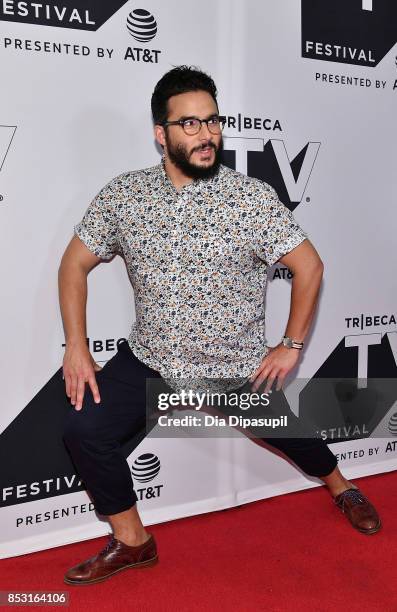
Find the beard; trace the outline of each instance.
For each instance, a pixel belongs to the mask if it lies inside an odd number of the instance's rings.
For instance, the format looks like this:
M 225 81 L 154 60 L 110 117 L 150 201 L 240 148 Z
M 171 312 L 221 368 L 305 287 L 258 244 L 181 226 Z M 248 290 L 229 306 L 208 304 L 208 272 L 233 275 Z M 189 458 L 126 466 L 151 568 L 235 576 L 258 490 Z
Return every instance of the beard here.
M 167 150 L 169 158 L 174 164 L 179 169 L 188 177 L 194 179 L 204 179 L 211 178 L 217 174 L 220 165 L 222 161 L 223 141 L 222 139 L 218 148 L 213 142 L 207 142 L 200 146 L 195 147 L 189 153 L 186 147 L 180 143 L 175 146 L 171 144 L 167 131 L 166 132 L 165 137 L 167 146 Z M 190 158 L 194 152 L 211 146 L 215 152 L 215 158 L 213 164 L 210 166 L 201 166 L 191 163 Z

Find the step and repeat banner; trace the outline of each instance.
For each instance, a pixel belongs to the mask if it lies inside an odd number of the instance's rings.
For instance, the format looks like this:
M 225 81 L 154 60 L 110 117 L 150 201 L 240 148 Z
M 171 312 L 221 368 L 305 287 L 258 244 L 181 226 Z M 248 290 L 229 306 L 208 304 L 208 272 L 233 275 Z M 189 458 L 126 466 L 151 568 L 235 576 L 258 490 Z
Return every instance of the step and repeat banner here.
M 125 171 L 151 166 L 161 161 L 151 124 L 150 99 L 157 80 L 172 67 L 180 64 L 197 65 L 213 77 L 218 87 L 220 112 L 228 118 L 224 133 L 225 163 L 239 171 L 270 183 L 299 222 L 322 257 L 325 267 L 318 307 L 302 358 L 285 392 L 295 413 L 308 411 L 316 421 L 313 401 L 327 401 L 327 411 L 320 411 L 316 423 L 320 435 L 329 443 L 345 475 L 350 478 L 393 470 L 397 467 L 397 408 L 395 388 L 397 351 L 395 245 L 397 215 L 396 198 L 397 5 L 394 0 L 222 0 L 197 2 L 113 0 L 101 4 L 90 0 L 65 0 L 41 2 L 0 0 L 0 99 L 1 363 L 0 459 L 1 463 L 0 556 L 7 557 L 107 534 L 109 524 L 97 514 L 62 442 L 62 424 L 69 405 L 65 396 L 61 367 L 65 343 L 57 295 L 57 270 L 64 250 L 91 200 L 110 179 Z M 176 428 L 172 439 L 140 435 L 125 445 L 144 523 L 152 524 L 319 485 L 320 481 L 309 478 L 272 449 L 247 438 L 242 431 L 231 438 L 211 436 L 200 439 Z M 122 258 L 101 264 L 89 275 L 88 342 L 94 358 L 102 365 L 113 355 L 135 319 L 133 293 Z M 266 342 L 272 347 L 281 340 L 288 317 L 292 274 L 278 263 L 268 270 Z M 315 381 L 325 378 L 341 380 L 325 394 L 318 393 Z M 388 381 L 387 392 L 369 384 L 368 380 Z

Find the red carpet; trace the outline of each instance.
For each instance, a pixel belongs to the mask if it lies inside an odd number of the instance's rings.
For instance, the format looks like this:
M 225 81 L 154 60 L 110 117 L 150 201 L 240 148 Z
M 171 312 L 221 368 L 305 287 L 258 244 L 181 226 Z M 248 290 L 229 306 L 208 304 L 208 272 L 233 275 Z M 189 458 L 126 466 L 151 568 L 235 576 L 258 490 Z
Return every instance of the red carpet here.
M 395 566 L 396 542 L 397 472 L 353 480 L 377 507 L 384 525 L 377 534 L 366 536 L 354 530 L 340 511 L 334 506 L 326 488 L 319 488 L 280 496 L 230 509 L 148 527 L 157 539 L 160 562 L 152 568 L 124 571 L 105 582 L 90 586 L 70 587 L 63 583 L 64 570 L 96 553 L 108 538 L 102 538 L 0 561 L 1 590 L 67 590 L 70 594 L 70 610 L 98 611 L 107 610 L 133 610 L 138 612 L 191 611 L 255 612 L 262 609 L 271 612 L 334 612 L 340 610 L 382 612 L 397 612 L 397 579 Z

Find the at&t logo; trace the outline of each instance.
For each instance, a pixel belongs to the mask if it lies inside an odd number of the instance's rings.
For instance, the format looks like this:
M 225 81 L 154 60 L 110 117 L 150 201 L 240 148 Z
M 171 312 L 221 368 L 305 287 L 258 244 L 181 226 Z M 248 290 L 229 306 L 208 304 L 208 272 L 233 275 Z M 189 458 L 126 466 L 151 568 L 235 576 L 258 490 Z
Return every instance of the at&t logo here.
M 137 42 L 147 43 L 154 39 L 158 31 L 157 22 L 154 16 L 148 10 L 141 8 L 136 8 L 128 14 L 126 26 L 129 33 Z M 141 62 L 157 64 L 161 51 L 138 47 L 128 47 L 123 59 L 130 59 L 135 62 Z
M 139 456 L 133 463 L 131 469 L 132 474 L 135 480 L 142 482 L 147 482 L 153 480 L 158 474 L 160 470 L 160 461 L 158 457 L 152 453 L 146 453 Z
M 391 417 L 388 424 L 388 429 L 389 431 L 392 435 L 397 436 L 397 413 L 394 413 Z
M 158 457 L 152 453 L 144 453 L 134 460 L 131 467 L 131 471 L 134 481 L 145 483 L 149 482 L 155 479 L 159 474 L 161 465 Z M 142 488 L 136 488 L 135 490 L 139 500 L 156 498 L 160 496 L 161 490 L 164 485 L 162 484 L 156 484 L 158 485 L 153 485 Z
M 145 9 L 136 9 L 128 15 L 127 22 L 127 28 L 129 32 L 134 39 L 140 42 L 149 42 L 157 35 L 157 24 L 153 15 Z

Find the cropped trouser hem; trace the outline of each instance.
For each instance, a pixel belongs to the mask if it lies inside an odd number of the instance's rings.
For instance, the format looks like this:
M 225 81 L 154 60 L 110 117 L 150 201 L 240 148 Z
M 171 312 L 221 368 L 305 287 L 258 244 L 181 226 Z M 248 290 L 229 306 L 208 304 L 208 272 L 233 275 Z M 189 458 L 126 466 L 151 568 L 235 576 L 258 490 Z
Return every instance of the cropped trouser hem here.
M 135 497 L 125 504 L 121 505 L 104 506 L 100 507 L 94 503 L 95 509 L 100 515 L 107 516 L 111 516 L 128 510 L 132 508 L 136 505 L 137 499 L 136 494 Z
M 265 442 L 280 450 L 286 455 L 306 474 L 313 477 L 321 477 L 328 476 L 336 467 L 338 463 L 336 456 L 331 451 L 323 439 L 319 438 L 262 438 Z

